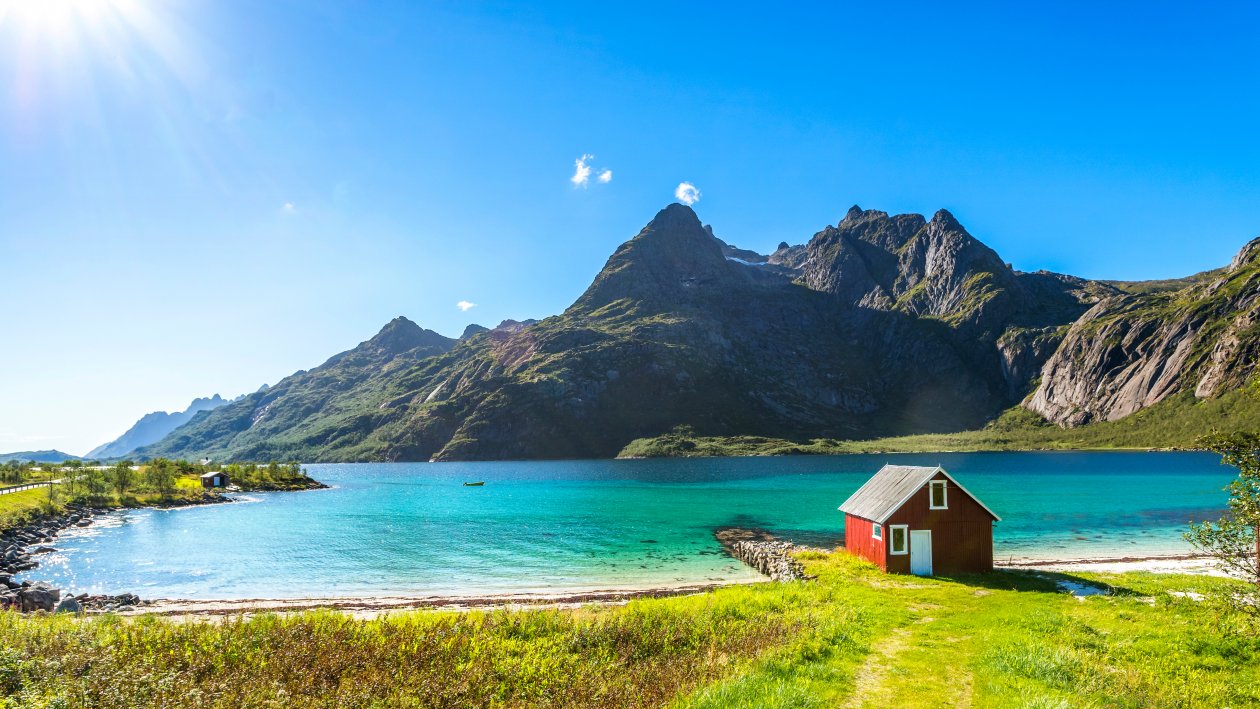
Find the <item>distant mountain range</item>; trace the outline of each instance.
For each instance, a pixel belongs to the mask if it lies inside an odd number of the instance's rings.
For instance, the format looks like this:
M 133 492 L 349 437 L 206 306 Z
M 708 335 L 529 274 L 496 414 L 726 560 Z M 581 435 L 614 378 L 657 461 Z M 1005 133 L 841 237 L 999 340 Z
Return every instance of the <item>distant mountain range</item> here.
M 472 325 L 455 341 L 399 317 L 359 346 L 260 391 L 196 417 L 137 455 L 319 461 L 434 460 L 611 457 L 633 439 L 660 435 L 683 425 L 700 436 L 757 435 L 794 439 L 829 437 L 848 439 L 975 428 L 1017 404 L 1063 427 L 1122 418 L 1182 391 L 1207 399 L 1241 387 L 1255 372 L 1260 343 L 1260 239 L 1248 244 L 1229 267 L 1177 281 L 1134 283 L 1092 281 L 1057 273 L 1015 271 L 943 209 L 928 218 L 852 208 L 837 225 L 824 228 L 805 243 L 762 254 L 725 244 L 687 206 L 669 205 L 614 253 L 583 295 L 563 313 L 537 322 L 507 322 L 489 330 Z
M 0 463 L 6 463 L 12 461 L 33 461 L 39 463 L 59 463 L 68 460 L 76 459 L 78 457 L 56 450 L 42 450 L 38 451 L 24 451 L 9 453 L 0 453 Z
M 118 438 L 95 448 L 87 454 L 86 459 L 107 459 L 124 457 L 141 447 L 157 442 L 190 420 L 199 412 L 213 410 L 230 402 L 216 394 L 211 397 L 194 399 L 185 411 L 170 413 L 163 411 L 146 414 Z

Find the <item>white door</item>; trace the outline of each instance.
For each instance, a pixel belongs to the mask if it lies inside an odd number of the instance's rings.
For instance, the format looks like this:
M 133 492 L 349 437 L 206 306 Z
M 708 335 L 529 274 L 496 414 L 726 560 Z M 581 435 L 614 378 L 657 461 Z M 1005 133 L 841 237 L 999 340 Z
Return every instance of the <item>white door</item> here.
M 932 539 L 930 530 L 912 530 L 910 534 L 910 570 L 912 574 L 922 576 L 932 576 Z

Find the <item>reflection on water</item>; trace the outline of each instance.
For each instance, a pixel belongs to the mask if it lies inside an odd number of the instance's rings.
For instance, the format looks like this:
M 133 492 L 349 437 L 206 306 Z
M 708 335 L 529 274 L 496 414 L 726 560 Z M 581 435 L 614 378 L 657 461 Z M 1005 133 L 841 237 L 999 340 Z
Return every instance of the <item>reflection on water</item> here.
M 118 513 L 66 532 L 33 575 L 81 592 L 137 592 L 144 597 L 219 598 L 468 593 L 635 586 L 746 579 L 755 575 L 720 552 L 711 532 L 722 526 L 761 527 L 803 544 L 834 547 L 843 537 L 842 518 L 836 508 L 884 462 L 943 465 L 1004 519 L 994 528 L 997 557 L 1064 557 L 1180 552 L 1186 521 L 1218 516 L 1226 497 L 1222 489 L 1234 474 L 1212 455 L 1192 453 L 987 453 L 769 458 L 485 463 L 317 465 L 309 471 L 334 489 L 296 493 L 258 493 L 240 497 L 251 503 Z M 486 480 L 485 487 L 464 487 L 464 480 Z

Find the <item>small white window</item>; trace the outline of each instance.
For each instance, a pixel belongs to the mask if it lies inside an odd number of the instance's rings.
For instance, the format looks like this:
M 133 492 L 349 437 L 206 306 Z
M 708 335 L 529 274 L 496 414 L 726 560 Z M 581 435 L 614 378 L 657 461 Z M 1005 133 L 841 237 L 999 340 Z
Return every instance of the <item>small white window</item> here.
M 872 537 L 877 540 L 882 540 L 882 526 L 878 524 L 872 524 Z
M 931 480 L 929 489 L 930 495 L 930 509 L 948 509 L 947 502 L 947 480 Z
M 895 555 L 904 555 L 908 553 L 908 525 L 890 525 L 890 554 Z

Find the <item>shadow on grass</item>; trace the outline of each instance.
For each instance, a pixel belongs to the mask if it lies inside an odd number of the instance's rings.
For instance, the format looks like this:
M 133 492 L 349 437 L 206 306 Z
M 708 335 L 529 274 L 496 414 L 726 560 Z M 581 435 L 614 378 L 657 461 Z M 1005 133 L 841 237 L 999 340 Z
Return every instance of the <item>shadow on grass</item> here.
M 1131 589 L 1081 577 L 1071 574 L 1043 571 L 1011 570 L 996 570 L 985 574 L 962 574 L 955 576 L 937 576 L 936 578 L 982 589 L 1050 593 L 1070 593 L 1086 596 L 1091 595 L 1136 596 L 1143 595 Z

